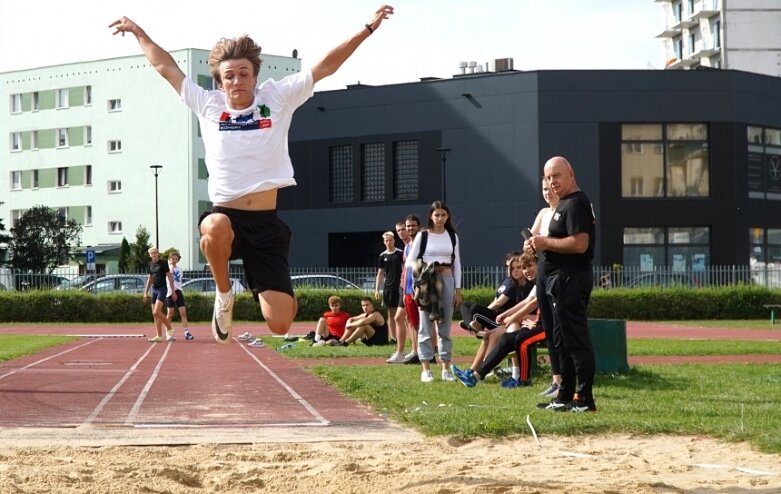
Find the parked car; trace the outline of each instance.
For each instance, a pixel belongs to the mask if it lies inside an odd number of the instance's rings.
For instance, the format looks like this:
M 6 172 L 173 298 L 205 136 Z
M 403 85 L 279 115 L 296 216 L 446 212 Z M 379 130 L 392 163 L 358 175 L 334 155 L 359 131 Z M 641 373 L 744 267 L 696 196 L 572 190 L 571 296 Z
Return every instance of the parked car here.
M 146 285 L 147 275 L 136 275 L 122 274 L 120 275 L 108 275 L 89 282 L 82 286 L 81 290 L 87 291 L 94 294 L 103 293 L 120 292 L 134 294 L 142 294 Z
M 84 274 L 86 275 L 81 275 L 69 280 L 64 281 L 54 288 L 56 290 L 61 290 L 78 289 L 90 282 L 95 280 L 100 276 L 93 274 Z
M 331 290 L 335 290 L 352 289 L 361 290 L 361 287 L 344 278 L 338 276 L 325 274 L 313 274 L 309 275 L 298 275 L 290 276 L 294 290 L 301 288 Z
M 639 275 L 629 280 L 625 286 L 628 288 L 651 287 L 669 287 L 678 286 L 691 287 L 695 285 L 690 274 L 685 273 L 667 272 L 652 272 Z
M 183 292 L 198 293 L 206 295 L 214 295 L 216 290 L 216 285 L 213 279 L 204 277 L 205 278 L 198 278 L 185 281 L 182 285 Z M 232 289 L 234 293 L 241 293 L 248 290 L 238 278 L 230 278 Z
M 15 286 L 16 290 L 43 290 L 52 289 L 68 279 L 67 278 L 53 274 L 39 273 L 21 273 L 15 275 Z
M 0 284 L 0 291 L 4 291 L 8 289 L 1 283 Z

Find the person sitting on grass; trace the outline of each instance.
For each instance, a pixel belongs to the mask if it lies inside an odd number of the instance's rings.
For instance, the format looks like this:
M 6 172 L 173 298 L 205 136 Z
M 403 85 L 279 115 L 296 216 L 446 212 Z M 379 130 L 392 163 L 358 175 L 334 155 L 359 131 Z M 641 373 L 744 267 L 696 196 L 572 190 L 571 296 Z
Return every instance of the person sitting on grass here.
M 366 346 L 383 345 L 389 345 L 388 332 L 388 325 L 381 313 L 375 310 L 372 299 L 368 297 L 361 297 L 361 304 L 362 313 L 356 316 L 350 317 L 346 322 L 344 335 L 339 339 L 341 346 L 346 346 L 360 339 Z
M 329 311 L 324 312 L 322 317 L 318 321 L 315 331 L 314 341 L 312 346 L 337 345 L 344 334 L 346 324 L 350 316 L 347 312 L 341 310 L 341 298 L 335 295 L 328 298 Z

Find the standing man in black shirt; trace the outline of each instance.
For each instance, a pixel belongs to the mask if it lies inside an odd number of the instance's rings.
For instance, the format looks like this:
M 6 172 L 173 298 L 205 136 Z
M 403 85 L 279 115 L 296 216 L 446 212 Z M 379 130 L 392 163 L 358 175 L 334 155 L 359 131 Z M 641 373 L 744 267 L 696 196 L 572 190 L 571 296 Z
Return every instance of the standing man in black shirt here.
M 163 308 L 166 304 L 167 282 L 174 287 L 174 282 L 167 261 L 161 259 L 157 248 L 153 247 L 147 251 L 151 259 L 148 269 L 148 276 L 143 295 L 145 304 L 149 298 L 149 290 L 151 285 L 152 301 L 152 313 L 156 332 L 156 336 L 148 340 L 153 343 L 164 341 L 162 334 L 162 326 L 164 325 L 167 330 L 167 341 L 174 341 L 173 330 L 170 322 L 163 312 Z M 170 298 L 175 302 L 177 296 L 174 290 Z
M 547 277 L 546 293 L 552 309 L 554 346 L 560 358 L 562 381 L 558 396 L 549 403 L 539 404 L 540 408 L 562 411 L 585 412 L 596 410 L 592 389 L 595 373 L 595 358 L 587 320 L 587 309 L 593 285 L 592 261 L 594 251 L 595 215 L 589 198 L 577 185 L 573 168 L 564 157 L 553 157 L 544 165 L 544 177 L 552 190 L 560 199 L 550 223 L 548 236 L 535 235 L 526 242 L 525 248 L 545 253 L 544 270 Z

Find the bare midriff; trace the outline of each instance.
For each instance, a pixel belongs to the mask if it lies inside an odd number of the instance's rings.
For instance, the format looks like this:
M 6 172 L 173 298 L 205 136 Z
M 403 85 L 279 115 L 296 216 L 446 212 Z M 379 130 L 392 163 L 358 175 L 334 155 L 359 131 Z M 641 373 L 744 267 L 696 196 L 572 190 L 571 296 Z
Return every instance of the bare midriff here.
M 277 206 L 277 188 L 270 190 L 252 193 L 246 195 L 231 201 L 215 204 L 217 206 L 234 209 L 256 211 L 271 210 L 275 210 Z

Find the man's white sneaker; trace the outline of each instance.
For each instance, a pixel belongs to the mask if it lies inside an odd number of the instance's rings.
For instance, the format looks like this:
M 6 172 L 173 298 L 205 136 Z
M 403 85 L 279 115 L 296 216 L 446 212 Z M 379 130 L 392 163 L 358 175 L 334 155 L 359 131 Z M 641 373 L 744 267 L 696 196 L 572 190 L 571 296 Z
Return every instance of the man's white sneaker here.
M 434 381 L 433 372 L 430 370 L 423 370 L 421 374 L 421 382 L 426 383 L 431 383 Z
M 443 381 L 451 382 L 455 382 L 455 378 L 453 374 L 452 374 L 450 370 L 445 369 L 444 371 L 443 369 L 441 376 Z
M 215 292 L 214 312 L 211 326 L 213 335 L 217 342 L 223 344 L 228 344 L 230 340 L 234 300 L 233 292 L 232 291 L 223 299 L 219 294 Z
M 403 364 L 405 361 L 405 356 L 403 353 L 399 352 L 395 352 L 395 353 L 391 355 L 391 357 L 386 360 L 386 363 L 393 364 Z
M 247 332 L 246 332 L 241 335 L 237 336 L 240 341 L 246 341 L 248 342 L 254 340 L 255 338 L 251 333 Z
M 166 341 L 168 342 L 172 342 L 176 340 L 175 339 L 174 335 L 170 334 L 169 333 L 166 337 Z

